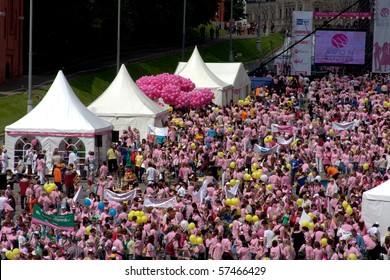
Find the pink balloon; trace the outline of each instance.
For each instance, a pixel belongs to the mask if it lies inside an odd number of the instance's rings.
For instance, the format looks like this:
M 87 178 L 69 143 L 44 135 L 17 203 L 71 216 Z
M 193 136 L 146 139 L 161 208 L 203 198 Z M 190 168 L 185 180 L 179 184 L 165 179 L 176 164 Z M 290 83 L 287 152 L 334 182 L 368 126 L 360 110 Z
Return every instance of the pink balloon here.
M 34 138 L 31 142 L 31 144 L 33 147 L 36 146 L 37 142 L 36 138 L 35 140 Z

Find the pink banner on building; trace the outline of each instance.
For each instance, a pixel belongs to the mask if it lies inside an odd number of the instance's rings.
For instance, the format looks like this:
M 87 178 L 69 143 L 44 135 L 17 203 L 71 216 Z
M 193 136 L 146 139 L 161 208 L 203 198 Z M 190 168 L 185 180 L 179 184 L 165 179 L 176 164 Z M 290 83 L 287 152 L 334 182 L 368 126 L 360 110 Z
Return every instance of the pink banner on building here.
M 372 13 L 370 12 L 344 12 L 338 17 L 347 18 L 370 18 L 372 17 Z M 335 17 L 340 14 L 338 13 L 340 12 L 314 12 L 313 15 L 315 17 L 325 17 L 330 18 Z
M 372 72 L 377 73 L 388 73 L 390 70 L 390 1 L 386 0 L 377 0 L 375 10 L 374 30 L 373 51 Z

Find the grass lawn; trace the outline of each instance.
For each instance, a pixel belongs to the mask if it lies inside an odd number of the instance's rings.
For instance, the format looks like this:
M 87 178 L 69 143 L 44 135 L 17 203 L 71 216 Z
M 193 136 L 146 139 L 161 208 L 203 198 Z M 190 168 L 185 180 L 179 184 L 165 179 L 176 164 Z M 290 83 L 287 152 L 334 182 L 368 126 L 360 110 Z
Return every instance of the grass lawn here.
M 116 76 L 116 69 L 112 69 L 96 73 L 84 74 L 68 78 L 68 81 L 78 97 L 83 104 L 88 105 L 98 97 L 110 84 Z M 128 70 L 134 81 L 145 75 L 154 75 L 166 72 L 171 73 L 175 71 L 178 62 L 181 61 L 181 53 L 177 52 L 166 56 L 136 62 L 126 65 Z M 1 97 L 0 100 L 2 114 L 0 120 L 0 135 L 4 133 L 4 127 L 16 121 L 25 115 L 27 106 L 27 93 L 19 93 L 11 96 Z M 213 43 L 199 46 L 199 51 L 202 57 L 205 62 L 228 62 L 229 40 L 221 40 Z M 243 54 L 239 58 L 239 62 L 249 62 L 259 59 L 260 55 L 256 48 L 256 38 L 236 39 L 232 41 L 232 48 L 234 52 Z M 279 34 L 271 34 L 270 36 L 262 37 L 262 57 L 268 54 L 275 48 L 280 47 L 283 43 L 283 36 Z M 41 88 L 33 90 L 34 105 L 36 105 L 50 87 L 50 85 Z M 186 61 L 192 53 L 193 49 L 189 49 L 186 53 Z

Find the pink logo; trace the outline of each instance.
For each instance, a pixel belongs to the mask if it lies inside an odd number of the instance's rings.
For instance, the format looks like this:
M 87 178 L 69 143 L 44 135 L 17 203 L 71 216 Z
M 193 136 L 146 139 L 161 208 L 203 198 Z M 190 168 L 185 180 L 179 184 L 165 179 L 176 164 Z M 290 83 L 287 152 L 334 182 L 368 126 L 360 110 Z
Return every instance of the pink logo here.
M 390 12 L 389 8 L 382 8 L 380 14 L 382 17 L 388 17 L 389 16 L 389 12 Z
M 302 64 L 303 62 L 303 60 L 301 59 L 295 59 L 294 62 L 296 64 Z
M 340 34 L 335 34 L 332 38 L 331 42 L 334 47 L 339 48 L 343 48 L 348 42 L 348 38 L 345 34 L 339 33 Z

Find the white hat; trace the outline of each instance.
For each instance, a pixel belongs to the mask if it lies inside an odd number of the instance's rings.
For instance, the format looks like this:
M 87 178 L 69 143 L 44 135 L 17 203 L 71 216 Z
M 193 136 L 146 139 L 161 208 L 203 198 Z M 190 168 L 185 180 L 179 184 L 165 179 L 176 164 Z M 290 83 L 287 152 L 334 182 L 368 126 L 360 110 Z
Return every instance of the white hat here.
M 142 148 L 139 148 L 138 151 L 141 152 L 142 152 Z
M 319 175 L 318 174 L 315 178 L 316 181 L 320 182 L 321 180 L 321 176 Z
M 112 246 L 111 250 L 114 252 L 117 251 L 117 247 L 116 246 Z

